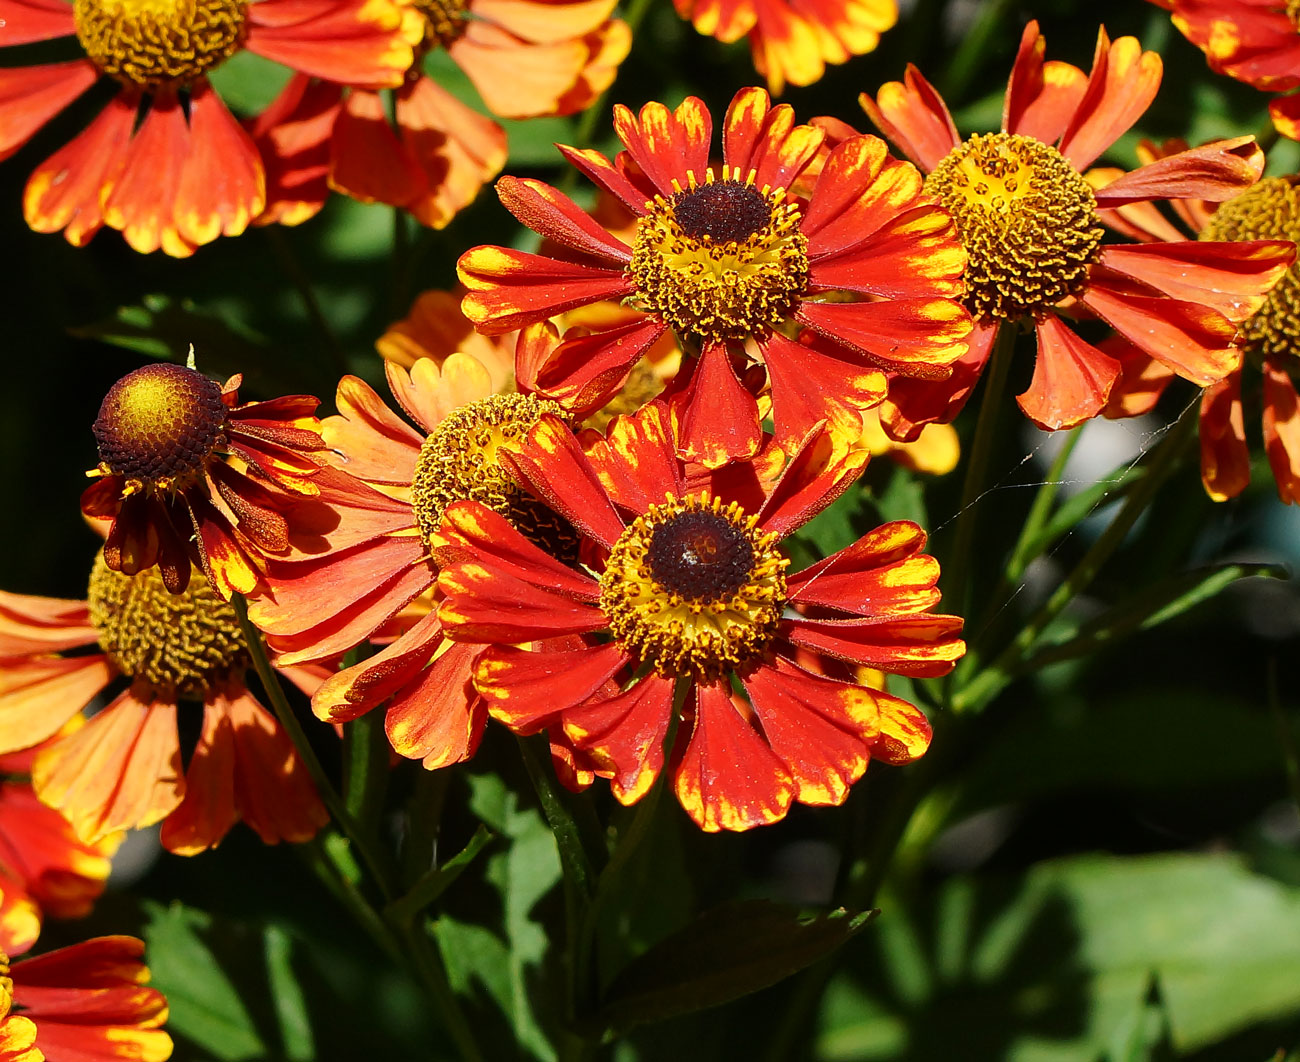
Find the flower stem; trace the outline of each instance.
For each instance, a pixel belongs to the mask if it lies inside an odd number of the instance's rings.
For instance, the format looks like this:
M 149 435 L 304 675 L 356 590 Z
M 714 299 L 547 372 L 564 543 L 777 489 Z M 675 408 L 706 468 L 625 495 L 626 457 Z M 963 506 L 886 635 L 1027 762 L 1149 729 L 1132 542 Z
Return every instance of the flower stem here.
M 1166 432 L 1163 439 L 1154 449 L 1145 475 L 1129 493 L 1119 513 L 1048 599 L 998 656 L 968 683 L 957 689 L 950 700 L 955 711 L 979 711 L 1015 678 L 1029 651 L 1047 627 L 1092 580 L 1121 543 L 1176 465 L 1194 434 L 1199 414 L 1199 404 L 1192 404 Z

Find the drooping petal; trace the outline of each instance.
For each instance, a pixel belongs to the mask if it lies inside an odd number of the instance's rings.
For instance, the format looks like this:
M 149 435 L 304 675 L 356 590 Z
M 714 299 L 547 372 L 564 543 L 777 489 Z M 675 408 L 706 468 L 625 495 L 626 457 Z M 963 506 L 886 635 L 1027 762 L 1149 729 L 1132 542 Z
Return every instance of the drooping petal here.
M 394 750 L 404 757 L 420 760 L 426 769 L 433 770 L 468 760 L 477 749 L 487 718 L 486 704 L 471 687 L 473 671 L 481 649 L 474 644 L 444 641 L 445 650 L 409 684 L 396 692 L 385 718 L 385 731 Z
M 717 468 L 731 461 L 751 458 L 759 449 L 762 439 L 757 400 L 740 382 L 725 344 L 709 343 L 702 351 L 687 388 L 679 400 L 680 435 L 678 445 L 684 456 L 709 468 Z
M 200 246 L 215 240 L 219 235 L 234 236 L 243 232 L 253 218 L 261 213 L 266 203 L 265 177 L 260 156 L 251 138 L 235 120 L 221 100 L 205 80 L 191 87 L 189 106 L 189 147 L 178 182 L 175 212 L 177 232 L 186 243 Z
M 85 601 L 17 594 L 0 590 L 0 657 L 15 657 L 29 654 L 50 653 L 94 644 L 98 636 Z
M 952 375 L 943 381 L 897 376 L 890 379 L 887 397 L 881 407 L 882 422 L 891 438 L 906 442 L 914 441 L 927 423 L 949 424 L 956 418 L 977 385 L 990 355 L 1000 324 L 999 319 L 983 318 L 976 322 L 970 334 L 968 351 L 952 364 Z
M 1250 481 L 1250 456 L 1245 433 L 1241 394 L 1241 374 L 1237 372 L 1206 388 L 1202 393 L 1199 426 L 1202 481 L 1208 495 L 1215 501 L 1224 501 L 1241 493 Z
M 334 124 L 329 147 L 329 178 L 331 183 L 346 194 L 363 202 L 380 202 L 404 207 L 427 194 L 429 187 L 428 177 L 416 158 L 392 125 L 383 99 L 375 92 L 355 90 L 348 95 Z
M 264 0 L 248 8 L 246 46 L 248 50 L 302 73 L 333 82 L 374 89 L 399 86 L 413 61 L 413 49 L 423 37 L 423 20 L 414 10 L 386 0 Z
M 782 537 L 804 524 L 838 498 L 856 479 L 869 460 L 869 454 L 861 448 L 847 449 L 830 431 L 824 429 L 809 433 L 793 453 L 758 514 L 758 527 Z
M 671 718 L 674 680 L 651 673 L 617 696 L 600 698 L 564 712 L 563 725 L 565 736 L 591 760 L 600 773 L 609 775 L 613 795 L 624 805 L 634 804 L 648 792 L 660 774 L 664 760 L 664 745 Z
M 7 158 L 17 151 L 44 125 L 98 80 L 98 70 L 90 63 L 83 59 L 40 66 L 0 69 L 0 145 L 0 160 Z M 9 45 L 10 26 L 0 22 L 4 30 L 4 44 Z M 23 4 L 13 3 L 13 7 L 19 10 L 30 10 Z M 71 7 L 59 3 L 70 12 Z
M 1266 454 L 1276 481 L 1279 497 L 1286 504 L 1300 504 L 1300 399 L 1288 372 L 1266 359 L 1263 367 L 1264 385 L 1263 435 Z
M 336 84 L 315 80 L 299 74 L 293 76 L 269 107 L 260 114 L 251 126 L 250 133 L 264 164 L 267 202 L 262 214 L 253 221 L 258 225 L 272 224 L 297 225 L 316 215 L 329 197 L 330 142 L 342 104 L 343 87 Z
M 529 734 L 549 725 L 562 711 L 568 733 L 569 709 L 595 695 L 628 661 L 627 653 L 616 643 L 608 643 L 568 650 L 546 649 L 532 652 L 510 646 L 494 646 L 484 652 L 474 674 L 474 685 L 487 701 L 492 715 L 518 733 Z
M 1016 398 L 1026 416 L 1046 432 L 1074 427 L 1101 412 L 1120 373 L 1120 363 L 1085 341 L 1057 318 L 1049 315 L 1036 324 L 1038 351 L 1029 388 Z
M 568 337 L 555 346 L 535 377 L 536 390 L 560 402 L 567 408 L 582 411 L 599 408 L 616 394 L 640 359 L 668 330 L 668 325 L 657 316 L 644 316 L 634 313 L 632 320 L 587 334 Z
M 58 732 L 63 725 L 93 700 L 118 673 L 104 654 L 82 656 L 33 656 L 23 660 L 7 660 L 0 670 L 0 752 L 9 752 L 37 745 Z
M 886 377 L 880 369 L 857 365 L 835 356 L 838 350 L 818 351 L 817 346 L 830 346 L 825 342 L 797 343 L 776 332 L 762 347 L 771 387 L 775 439 L 782 448 L 791 448 L 820 421 L 827 421 L 833 429 L 850 438 L 861 433 L 861 412 L 879 404 L 886 394 Z
M 1212 202 L 1222 202 L 1237 195 L 1255 183 L 1263 173 L 1264 154 L 1252 137 L 1238 137 L 1214 142 L 1162 157 L 1121 176 L 1096 191 L 1099 209 L 1108 209 L 1131 203 L 1162 199 L 1178 200 L 1197 199 Z
M 328 677 L 312 694 L 312 708 L 319 718 L 330 723 L 340 723 L 354 719 L 378 706 L 415 679 L 419 672 L 427 666 L 445 643 L 436 610 L 431 610 L 418 620 L 415 625 L 373 655 Z

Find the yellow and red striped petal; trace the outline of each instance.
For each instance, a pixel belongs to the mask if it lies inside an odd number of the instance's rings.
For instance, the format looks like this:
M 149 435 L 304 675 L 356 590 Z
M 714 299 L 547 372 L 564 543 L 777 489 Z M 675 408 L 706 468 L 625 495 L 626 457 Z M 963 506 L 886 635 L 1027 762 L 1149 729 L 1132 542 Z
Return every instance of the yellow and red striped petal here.
M 940 567 L 933 557 L 921 553 L 926 543 L 925 531 L 911 521 L 894 521 L 879 526 L 861 537 L 857 542 L 787 578 L 788 599 L 794 603 L 830 607 L 862 616 L 902 615 L 924 611 L 938 603 L 940 596 L 936 586 Z
M 863 449 L 847 449 L 830 431 L 823 429 L 808 434 L 792 454 L 780 477 L 773 486 L 758 514 L 758 524 L 763 530 L 783 537 L 810 520 L 844 493 L 864 469 L 870 455 Z
M 1293 95 L 1272 100 L 1269 106 L 1269 113 L 1275 127 L 1280 134 L 1294 140 L 1300 140 L 1300 96 Z
M 713 37 L 725 43 L 736 41 L 750 31 L 756 22 L 756 5 L 750 0 L 673 0 L 679 16 L 691 21 L 697 31 L 704 35 Z
M 1266 455 L 1276 481 L 1279 497 L 1284 503 L 1295 504 L 1300 503 L 1300 399 L 1288 372 L 1266 359 L 1263 368 L 1263 436 Z
M 100 72 L 92 64 L 83 59 L 41 66 L 0 69 L 0 117 L 4 118 L 0 130 L 0 160 L 7 158 L 17 151 L 42 127 L 97 81 Z M 9 39 L 10 27 L 0 20 L 5 32 L 5 45 L 21 43 Z M 15 8 L 24 9 L 24 5 L 14 4 Z M 70 12 L 70 6 L 58 4 Z
M 390 0 L 263 0 L 249 8 L 247 16 L 248 31 L 245 45 L 248 50 L 300 72 L 334 82 L 372 89 L 399 86 L 415 58 L 413 50 L 423 38 L 423 20 L 413 9 Z
M 898 674 L 932 677 L 948 674 L 965 650 L 965 643 L 956 636 L 962 628 L 962 619 L 955 616 L 926 614 L 893 617 L 846 620 L 811 619 L 796 616 L 783 621 L 782 631 L 792 644 L 819 652 L 836 659 Z
M 683 456 L 712 470 L 733 461 L 751 459 L 758 451 L 763 441 L 757 401 L 738 379 L 727 347 L 719 343 L 705 346 L 676 409 L 679 422 L 678 447 Z
M 1250 481 L 1250 455 L 1245 433 L 1241 393 L 1241 374 L 1237 372 L 1206 388 L 1202 393 L 1199 424 L 1201 476 L 1207 494 L 1215 501 L 1224 501 L 1241 493 Z
M 931 380 L 897 375 L 890 379 L 887 397 L 881 407 L 882 423 L 891 437 L 904 442 L 914 441 L 925 425 L 933 423 L 947 424 L 954 420 L 966 403 L 978 382 L 987 362 L 1001 322 L 996 317 L 976 320 L 970 334 L 968 351 L 952 364 L 952 375 L 944 380 Z
M 518 733 L 529 734 L 551 724 L 558 713 L 565 712 L 565 731 L 569 733 L 567 710 L 595 695 L 628 663 L 628 655 L 615 643 L 608 643 L 571 649 L 546 649 L 530 652 L 511 646 L 494 646 L 484 651 L 474 674 L 475 687 L 487 701 L 492 715 Z M 570 739 L 582 744 L 571 732 Z
M 446 596 L 439 608 L 439 615 L 448 634 L 458 640 L 485 643 L 517 643 L 602 630 L 608 625 L 606 615 L 598 608 L 476 563 L 459 563 L 443 569 L 439 577 L 439 590 Z
M 762 348 L 771 388 L 772 412 L 777 443 L 784 449 L 794 448 L 818 422 L 825 421 L 847 440 L 860 436 L 862 412 L 879 404 L 886 395 L 886 376 L 880 369 L 854 364 L 843 359 L 844 351 L 815 336 L 807 343 L 797 343 L 775 332 Z M 828 347 L 823 353 L 817 346 Z
M 972 326 L 970 315 L 958 301 L 945 298 L 914 298 L 872 302 L 800 303 L 795 318 L 830 339 L 836 339 L 881 367 L 897 372 L 929 379 L 942 379 L 950 374 L 949 366 L 965 353 Z
M 342 86 L 295 74 L 267 109 L 260 113 L 249 131 L 265 166 L 266 204 L 261 215 L 253 220 L 256 225 L 273 224 L 297 225 L 316 215 L 322 208 L 330 193 L 328 181 L 330 140 L 342 101 Z
M 859 96 L 859 102 L 876 128 L 926 173 L 932 171 L 961 141 L 955 124 L 941 96 L 913 65 L 907 64 L 904 82 L 889 82 L 881 86 L 874 101 L 866 92 Z
M 679 497 L 684 493 L 681 465 L 677 458 L 675 436 L 667 408 L 661 400 L 649 403 L 634 414 L 616 417 L 610 424 L 606 436 L 590 438 L 585 453 L 610 501 L 630 512 L 643 513 L 662 500 L 665 491 Z
M 1028 389 L 1016 398 L 1025 415 L 1046 432 L 1072 428 L 1102 411 L 1121 372 L 1120 363 L 1081 338 L 1055 316 L 1045 316 L 1036 326 L 1038 346 L 1033 375 Z
M 162 819 L 178 805 L 184 794 L 175 704 L 160 700 L 144 700 L 128 689 L 78 731 L 42 752 L 33 764 L 32 784 L 43 803 L 60 810 L 83 840 L 92 843 L 120 830 L 144 827 Z
M 786 814 L 797 787 L 782 762 L 733 702 L 729 686 L 719 683 L 697 684 L 692 699 L 696 702 L 689 735 L 679 733 L 672 771 L 673 788 L 681 805 L 696 824 L 706 832 L 741 831 L 780 820 Z
M 631 249 L 596 222 L 567 196 L 541 181 L 504 176 L 498 181 L 496 187 L 502 203 L 518 220 L 544 237 L 580 254 L 625 265 L 631 260 Z
M 494 335 L 515 330 L 584 305 L 606 299 L 619 299 L 633 291 L 622 270 L 568 262 L 500 247 L 480 246 L 466 251 L 457 264 L 458 277 L 469 291 L 462 304 L 463 313 L 485 334 Z
M 926 205 L 905 211 L 872 231 L 860 217 L 846 217 L 838 221 L 858 234 L 858 241 L 851 248 L 813 261 L 808 282 L 815 287 L 855 292 L 893 299 L 920 298 L 944 296 L 956 299 L 962 294 L 967 258 L 948 214 L 939 207 Z
M 487 719 L 486 705 L 472 688 L 471 681 L 480 650 L 480 646 L 442 641 L 442 653 L 409 684 L 395 692 L 385 718 L 385 730 L 393 750 L 404 757 L 421 760 L 424 767 L 431 770 L 468 760 L 476 750 Z
M 1080 171 L 1085 169 L 1137 121 L 1155 98 L 1162 76 L 1162 61 L 1156 52 L 1144 52 L 1136 37 L 1123 37 L 1111 43 L 1103 28 L 1099 32 L 1094 62 L 1083 98 L 1060 142 L 1060 153 Z
M 564 158 L 594 183 L 618 199 L 629 211 L 638 216 L 644 213 L 647 202 L 653 198 L 653 189 L 640 188 L 629 179 L 630 175 L 623 172 L 604 155 L 592 149 L 579 149 L 563 145 L 556 145 Z
M 1062 62 L 1044 62 L 1045 43 L 1036 21 L 1030 21 L 1025 27 L 1011 73 L 1004 102 L 1002 130 L 1008 133 L 1033 137 L 1047 144 L 1053 144 L 1059 140 L 1077 111 L 1087 89 L 1088 79 L 1081 69 Z
M 811 125 L 795 125 L 793 108 L 785 103 L 772 108 L 767 92 L 760 88 L 750 87 L 739 90 L 729 106 L 723 127 L 723 157 L 733 170 L 743 176 L 753 172 L 753 184 L 759 188 L 787 188 L 812 161 L 824 141 L 824 131 Z
M 537 369 L 534 379 L 537 391 L 576 411 L 586 411 L 599 408 L 616 395 L 637 363 L 668 331 L 668 325 L 656 316 L 644 316 L 633 310 L 630 321 L 587 334 L 565 339 L 551 350 L 544 364 Z
M 687 187 L 686 174 L 691 171 L 701 181 L 708 168 L 710 146 L 712 135 L 712 120 L 706 105 L 696 97 L 689 96 L 672 112 L 656 101 L 645 104 L 637 116 L 621 104 L 615 106 L 613 120 L 615 131 L 626 147 L 628 154 L 661 195 L 670 196 L 674 193 L 674 181 L 681 188 Z
M 872 744 L 872 753 L 879 761 L 894 765 L 903 765 L 915 761 L 928 750 L 932 735 L 932 728 L 927 718 L 919 709 L 905 701 L 882 692 L 873 692 L 879 715 L 879 733 Z
M 1181 376 L 1203 387 L 1221 379 L 1240 365 L 1242 352 L 1234 344 L 1236 327 L 1221 314 L 1206 306 L 1164 297 L 1153 297 L 1133 294 L 1102 278 L 1095 278 L 1079 300 L 1141 350 L 1167 365 Z
M 564 734 L 595 766 L 598 772 L 609 777 L 613 795 L 624 805 L 635 804 L 650 790 L 662 770 L 664 759 L 664 746 L 672 711 L 674 680 L 650 673 L 623 693 L 584 704 L 565 712 L 563 719 Z

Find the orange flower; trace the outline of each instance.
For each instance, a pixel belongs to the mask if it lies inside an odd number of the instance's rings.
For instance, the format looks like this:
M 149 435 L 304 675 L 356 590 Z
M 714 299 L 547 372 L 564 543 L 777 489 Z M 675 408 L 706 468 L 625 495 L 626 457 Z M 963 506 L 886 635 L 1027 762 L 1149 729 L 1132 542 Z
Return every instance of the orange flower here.
M 0 69 L 0 159 L 13 153 L 48 121 L 104 76 L 118 83 L 118 92 L 85 131 L 36 169 L 26 187 L 23 206 L 29 226 L 41 232 L 63 231 L 71 244 L 82 246 L 105 224 L 120 231 L 135 250 L 185 256 L 221 235 L 239 235 L 266 204 L 266 178 L 257 149 L 214 91 L 206 75 L 243 48 L 308 74 L 375 88 L 401 84 L 421 29 L 396 0 L 199 0 L 184 4 L 140 4 L 117 0 L 0 0 L 5 46 L 76 36 L 86 57 L 47 65 Z
M 139 368 L 116 382 L 106 395 L 94 427 L 101 462 L 88 475 L 99 479 L 82 494 L 82 510 L 89 517 L 113 520 L 103 552 L 110 569 L 132 575 L 158 564 L 167 589 L 180 593 L 189 579 L 193 560 L 223 597 L 251 591 L 257 584 L 262 557 L 288 549 L 289 525 L 286 514 L 296 502 L 318 492 L 312 480 L 319 468 L 309 455 L 324 448 L 314 413 L 319 400 L 303 395 L 239 404 L 240 375 L 220 386 L 192 368 L 162 363 Z
M 245 687 L 247 652 L 234 611 L 199 576 L 177 595 L 168 591 L 155 568 L 130 576 L 109 569 L 101 556 L 94 562 L 87 602 L 0 593 L 0 751 L 24 749 L 45 741 L 110 686 L 127 685 L 82 727 L 48 742 L 34 757 L 31 779 L 40 801 L 63 812 L 81 839 L 92 844 L 115 832 L 164 820 L 161 842 L 170 850 L 188 855 L 216 845 L 238 819 L 246 821 L 266 843 L 309 840 L 327 818 L 290 740 Z M 203 705 L 202 729 L 186 770 L 182 769 L 177 720 L 178 707 L 196 702 Z
M 1300 8 L 1290 0 L 1153 0 L 1161 6 L 1172 11 L 1172 21 L 1187 39 L 1203 51 L 1211 68 L 1261 90 L 1280 93 L 1290 92 L 1300 86 Z M 1300 93 L 1273 99 L 1268 107 L 1275 126 L 1282 135 L 1300 141 Z
M 957 302 L 964 259 L 948 216 L 922 195 L 916 169 L 891 158 L 875 136 L 852 136 L 827 153 L 810 195 L 796 190 L 805 169 L 823 161 L 821 128 L 795 124 L 789 106 L 771 107 L 767 93 L 754 87 L 737 93 L 725 118 L 721 175 L 709 165 L 712 120 L 702 101 L 690 97 L 674 111 L 652 102 L 636 116 L 619 105 L 614 126 L 626 149 L 612 161 L 595 151 L 561 148 L 568 160 L 637 216 L 631 247 L 557 190 L 537 181 L 502 177 L 497 189 L 508 210 L 560 248 L 554 257 L 489 246 L 472 248 L 459 261 L 466 315 L 485 333 L 499 334 L 605 300 L 624 300 L 634 312 L 630 319 L 565 338 L 536 377 L 538 389 L 581 415 L 600 406 L 621 387 L 645 350 L 672 329 L 684 350 L 697 352 L 668 387 L 687 456 L 712 467 L 757 452 L 763 441 L 755 392 L 769 385 L 778 444 L 791 446 L 821 419 L 852 435 L 859 431 L 861 411 L 882 401 L 886 368 L 924 376 L 944 376 L 964 351 L 970 318 Z
M 935 384 L 900 378 L 891 383 L 883 418 L 894 437 L 911 438 L 922 423 L 952 421 L 976 385 L 1001 325 L 1033 322 L 1038 351 L 1033 376 L 1018 404 L 1035 423 L 1049 431 L 1076 425 L 1102 411 L 1120 370 L 1119 364 L 1066 325 L 1073 317 L 1097 317 L 1177 373 L 1203 386 L 1221 380 L 1238 366 L 1234 327 L 1258 307 L 1294 257 L 1294 247 L 1277 241 L 1106 245 L 1099 211 L 1159 199 L 1227 199 L 1256 181 L 1262 169 L 1262 154 L 1249 137 L 1219 142 L 1142 167 L 1094 192 L 1081 173 L 1141 116 L 1155 96 L 1161 77 L 1161 60 L 1130 37 L 1111 42 L 1102 29 L 1090 75 L 1066 63 L 1044 61 L 1045 42 L 1032 21 L 1024 32 L 1007 91 L 1001 132 L 960 139 L 948 110 L 934 88 L 911 66 L 903 82 L 885 84 L 874 101 L 864 93 L 861 102 L 874 123 L 929 174 L 925 188 L 952 212 L 969 256 L 966 301 L 976 321 L 968 352 L 949 379 Z
M 1300 503 L 1300 398 L 1292 375 L 1300 369 L 1297 353 L 1300 336 L 1296 307 L 1300 300 L 1300 266 L 1291 265 L 1261 304 L 1240 326 L 1239 342 L 1247 354 L 1242 366 L 1204 390 L 1201 401 L 1200 434 L 1202 481 L 1209 496 L 1218 502 L 1239 495 L 1250 479 L 1250 454 L 1246 436 L 1242 391 L 1246 377 L 1261 394 L 1264 447 L 1282 502 Z M 1183 222 L 1204 240 L 1245 240 L 1282 237 L 1300 246 L 1300 176 L 1267 178 L 1223 204 L 1189 201 L 1178 213 Z M 1113 352 L 1124 368 L 1107 410 L 1107 416 L 1134 416 L 1151 410 L 1173 374 L 1131 344 L 1120 344 Z M 1107 216 L 1106 220 L 1125 234 L 1151 244 L 1182 240 L 1184 235 L 1150 204 L 1133 204 Z M 1144 141 L 1138 152 L 1152 161 L 1186 149 L 1181 141 L 1170 141 L 1161 150 Z M 1089 178 L 1103 185 L 1117 174 L 1101 169 Z
M 9 965 L 5 956 L 0 955 L 0 1011 L 8 1014 L 0 1030 L 0 1062 L 160 1062 L 170 1058 L 173 1044 L 169 1035 L 160 1028 L 168 1016 L 167 1001 L 160 991 L 147 987 L 149 971 L 142 961 L 145 943 L 129 936 L 111 936 L 95 938 Z
M 29 782 L 12 776 L 29 773 L 32 752 L 0 757 L 0 770 L 11 779 L 0 784 L 0 950 L 12 956 L 25 952 L 37 941 L 45 914 L 57 918 L 83 918 L 103 891 L 111 866 L 110 858 L 121 840 L 116 834 L 90 844 L 79 839 L 63 816 L 40 802 Z
M 669 757 L 672 785 L 680 803 L 702 830 L 742 830 L 781 819 L 793 803 L 839 805 L 872 758 L 907 763 L 927 750 L 931 731 L 924 715 L 909 703 L 855 683 L 847 669 L 855 665 L 917 676 L 946 675 L 963 652 L 960 618 L 929 613 L 939 600 L 937 563 L 923 552 L 925 532 L 909 521 L 884 524 L 845 549 L 793 575 L 778 543 L 841 495 L 866 465 L 866 451 L 841 449 L 827 431 L 809 434 L 772 487 L 743 460 L 703 477 L 682 464 L 668 409 L 658 401 L 610 425 L 608 438 L 577 439 L 555 416 L 543 417 L 509 461 L 522 482 L 583 536 L 582 565 L 569 564 L 536 546 L 496 513 L 471 500 L 450 505 L 431 546 L 440 563 L 441 621 L 453 638 L 484 644 L 473 681 L 495 717 L 519 733 L 561 730 L 577 768 L 609 778 L 616 799 L 630 805 L 648 793 Z
M 413 0 L 422 37 L 405 78 L 388 101 L 377 93 L 296 77 L 254 127 L 253 136 L 267 158 L 270 175 L 267 210 L 259 221 L 301 222 L 321 209 L 330 187 L 365 202 L 380 202 L 407 209 L 420 223 L 440 229 L 476 197 L 483 185 L 500 171 L 507 157 L 506 130 L 461 102 L 423 70 L 426 54 L 441 49 L 467 75 L 490 112 L 509 119 L 572 113 L 586 108 L 611 84 L 631 45 L 627 24 L 609 19 L 616 0 Z
M 827 64 L 842 64 L 852 57 L 874 51 L 882 33 L 894 26 L 899 15 L 896 0 L 673 0 L 679 15 L 692 21 L 697 31 L 727 43 L 748 36 L 756 72 L 766 77 L 770 91 L 777 96 L 788 83 L 804 87 L 822 78 Z

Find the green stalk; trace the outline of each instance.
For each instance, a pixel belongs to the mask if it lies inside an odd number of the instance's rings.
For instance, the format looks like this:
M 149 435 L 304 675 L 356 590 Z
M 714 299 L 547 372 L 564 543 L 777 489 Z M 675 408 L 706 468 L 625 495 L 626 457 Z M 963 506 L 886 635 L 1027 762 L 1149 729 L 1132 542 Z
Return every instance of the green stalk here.
M 376 836 L 389 781 L 389 746 L 379 712 L 369 712 L 346 724 L 343 737 L 343 801 L 347 811 L 366 837 Z
M 956 690 L 951 701 L 954 711 L 978 711 L 1015 678 L 1030 649 L 1049 625 L 1077 595 L 1091 583 L 1100 569 L 1119 546 L 1177 463 L 1194 434 L 1198 419 L 1199 406 L 1194 404 L 1170 428 L 1152 453 L 1146 474 L 1132 489 L 1119 513 L 1048 599 L 999 655 L 968 683 Z

